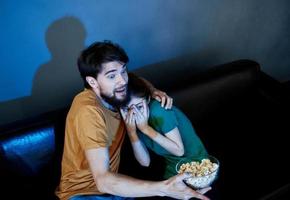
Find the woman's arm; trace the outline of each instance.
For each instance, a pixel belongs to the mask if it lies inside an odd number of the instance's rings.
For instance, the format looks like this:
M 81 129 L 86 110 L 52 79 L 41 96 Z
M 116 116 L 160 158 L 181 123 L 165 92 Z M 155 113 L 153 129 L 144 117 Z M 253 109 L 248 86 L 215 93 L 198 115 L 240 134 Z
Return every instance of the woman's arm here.
M 140 164 L 141 165 L 145 167 L 148 167 L 150 164 L 150 156 L 148 151 L 147 150 L 147 149 L 142 142 L 139 139 L 135 141 L 133 143 L 131 139 L 131 142 L 134 154 L 135 157 Z
M 143 127 L 141 131 L 149 137 L 155 142 L 157 143 L 169 152 L 176 156 L 183 156 L 184 154 L 184 146 L 180 135 L 179 130 L 177 127 L 165 134 L 165 136 L 164 136 L 152 128 L 151 126 L 147 125 L 148 126 L 144 128 Z
M 179 129 L 176 127 L 170 131 L 165 134 L 165 136 L 164 136 L 155 130 L 150 126 L 148 124 L 149 113 L 149 109 L 145 101 L 143 101 L 144 112 L 142 114 L 136 107 L 136 106 L 133 107 L 136 114 L 136 122 L 138 129 L 160 145 L 175 156 L 182 156 L 184 153 L 184 148 L 182 140 L 180 134 Z
M 147 150 L 147 149 L 139 139 L 139 138 L 136 132 L 136 128 L 135 119 L 134 119 L 132 110 L 129 110 L 128 114 L 126 116 L 123 110 L 121 108 L 121 114 L 124 120 L 129 138 L 132 146 L 134 155 L 136 159 L 140 164 L 141 165 L 147 167 L 150 165 L 150 156 L 148 151 Z

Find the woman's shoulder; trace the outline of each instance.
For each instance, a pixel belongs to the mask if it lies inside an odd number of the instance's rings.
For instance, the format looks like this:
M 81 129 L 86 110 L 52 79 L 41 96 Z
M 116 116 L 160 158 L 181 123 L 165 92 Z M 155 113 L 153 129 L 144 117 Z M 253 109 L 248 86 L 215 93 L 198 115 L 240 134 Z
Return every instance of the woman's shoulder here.
M 149 104 L 149 109 L 150 113 L 157 114 L 167 114 L 173 111 L 173 109 L 166 109 L 163 107 L 162 107 L 160 102 L 154 99 L 152 99 Z
M 152 110 L 156 111 L 164 109 L 164 108 L 161 107 L 161 103 L 154 99 L 151 99 L 149 105 L 150 111 L 154 111 Z

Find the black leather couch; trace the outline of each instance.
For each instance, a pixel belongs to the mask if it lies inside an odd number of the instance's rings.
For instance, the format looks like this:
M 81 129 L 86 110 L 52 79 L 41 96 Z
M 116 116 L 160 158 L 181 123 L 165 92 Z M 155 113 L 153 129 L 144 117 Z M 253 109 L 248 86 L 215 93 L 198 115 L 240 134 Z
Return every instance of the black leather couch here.
M 288 150 L 290 128 L 288 124 L 290 99 L 288 89 L 261 71 L 259 64 L 250 60 L 240 60 L 220 65 L 199 73 L 174 69 L 159 68 L 154 70 L 143 68 L 135 71 L 135 73 L 151 81 L 156 87 L 168 92 L 174 99 L 174 103 L 187 114 L 210 153 L 218 158 L 221 164 L 219 177 L 213 185 L 213 190 L 207 194 L 213 199 L 284 199 L 289 193 L 290 173 Z M 0 178 L 1 200 L 4 194 L 8 195 L 5 199 L 17 199 L 21 198 L 34 199 L 57 199 L 54 195 L 54 190 L 59 180 L 65 118 L 68 108 L 64 108 L 29 119 L 2 126 L 0 134 Z M 129 142 L 126 140 L 122 152 L 120 172 L 142 178 L 157 180 L 162 169 L 162 163 L 160 158 L 152 153 L 153 161 L 151 166 L 147 169 L 139 166 L 133 156 Z

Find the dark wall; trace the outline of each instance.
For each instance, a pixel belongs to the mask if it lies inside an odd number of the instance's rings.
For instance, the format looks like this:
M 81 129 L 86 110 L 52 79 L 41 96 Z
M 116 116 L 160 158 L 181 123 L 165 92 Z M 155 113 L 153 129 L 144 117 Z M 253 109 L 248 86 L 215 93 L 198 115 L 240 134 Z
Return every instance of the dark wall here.
M 128 53 L 130 58 L 129 69 L 134 70 L 143 67 L 152 67 L 160 65 L 178 70 L 193 70 L 197 72 L 215 65 L 243 58 L 255 60 L 261 64 L 262 70 L 279 81 L 285 81 L 290 80 L 290 20 L 290 2 L 286 0 L 245 0 L 241 1 L 225 0 L 157 0 L 139 1 L 131 0 L 117 1 L 93 0 L 89 1 L 65 0 L 61 1 L 53 0 L 44 2 L 38 0 L 23 1 L 0 1 L 0 24 L 2 28 L 0 34 L 0 40 L 2 47 L 0 51 L 0 124 L 11 122 L 69 105 L 74 95 L 82 89 L 82 85 L 75 62 L 80 50 L 94 41 L 109 39 L 122 45 Z

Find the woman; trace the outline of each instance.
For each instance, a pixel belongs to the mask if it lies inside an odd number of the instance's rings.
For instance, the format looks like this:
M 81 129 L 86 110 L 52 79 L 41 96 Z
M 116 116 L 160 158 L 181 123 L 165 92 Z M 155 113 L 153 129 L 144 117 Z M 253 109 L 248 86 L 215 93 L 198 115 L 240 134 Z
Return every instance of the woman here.
M 123 106 L 120 110 L 127 128 L 127 132 L 129 136 L 133 149 L 135 157 L 142 166 L 149 166 L 150 162 L 150 156 L 147 150 L 147 147 L 160 156 L 164 157 L 166 165 L 163 177 L 166 179 L 177 174 L 175 167 L 179 160 L 188 157 L 193 157 L 200 159 L 207 157 L 208 154 L 203 144 L 197 135 L 189 119 L 177 108 L 173 106 L 171 110 L 167 110 L 161 107 L 160 103 L 155 100 L 150 100 L 150 92 L 144 83 L 132 75 L 129 75 L 129 100 L 126 106 Z

